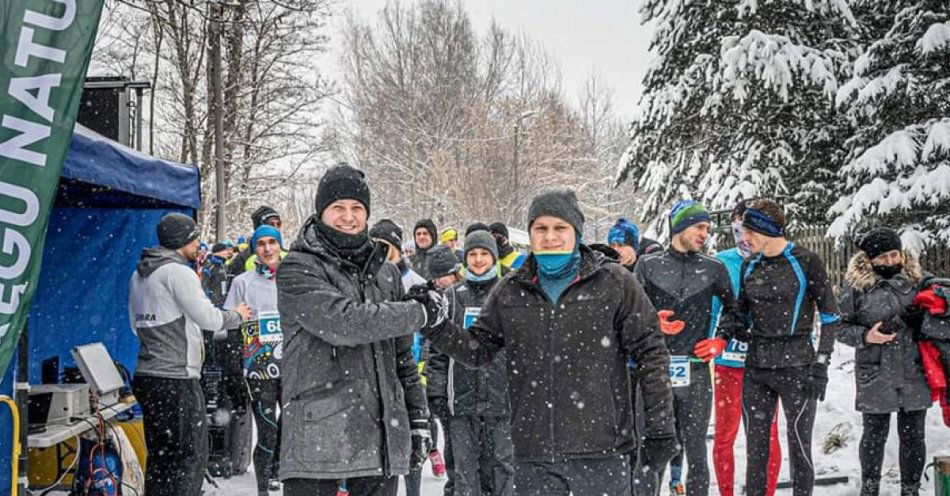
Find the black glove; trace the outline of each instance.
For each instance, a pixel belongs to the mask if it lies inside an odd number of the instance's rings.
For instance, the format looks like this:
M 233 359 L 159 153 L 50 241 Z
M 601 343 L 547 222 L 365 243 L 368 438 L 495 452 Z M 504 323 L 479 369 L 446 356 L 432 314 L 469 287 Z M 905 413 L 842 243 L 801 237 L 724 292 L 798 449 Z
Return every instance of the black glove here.
M 810 398 L 822 401 L 824 400 L 828 381 L 827 363 L 814 362 L 810 367 L 809 376 L 806 382 L 806 393 Z
M 664 437 L 648 437 L 644 439 L 639 452 L 641 466 L 644 471 L 648 471 L 657 472 L 666 466 L 669 461 L 679 452 L 680 446 L 676 437 L 671 435 Z
M 411 427 L 411 450 L 409 466 L 410 471 L 417 471 L 421 470 L 427 458 L 432 445 L 431 436 L 428 426 L 428 420 L 424 419 L 419 419 L 410 421 Z
M 417 301 L 423 305 L 426 320 L 422 327 L 422 331 L 429 331 L 437 329 L 448 319 L 448 314 L 449 306 L 446 297 L 440 292 L 433 290 L 428 290 L 425 294 L 411 295 L 407 294 L 407 298 Z
M 895 315 L 888 319 L 883 322 L 880 328 L 880 332 L 883 334 L 892 335 L 904 328 L 904 324 L 900 317 Z

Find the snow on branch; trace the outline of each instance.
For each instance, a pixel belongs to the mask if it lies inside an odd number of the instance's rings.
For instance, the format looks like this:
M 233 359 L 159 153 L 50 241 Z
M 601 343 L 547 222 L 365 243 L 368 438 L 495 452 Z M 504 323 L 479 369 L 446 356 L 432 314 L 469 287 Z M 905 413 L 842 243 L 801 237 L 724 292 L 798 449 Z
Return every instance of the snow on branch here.
M 838 82 L 831 62 L 822 51 L 806 46 L 796 44 L 784 35 L 767 34 L 757 30 L 752 30 L 744 37 L 728 36 L 723 38 L 721 52 L 721 71 L 722 83 L 725 89 L 732 88 L 733 98 L 743 102 L 749 95 L 748 87 L 751 80 L 763 83 L 765 87 L 776 92 L 786 103 L 789 99 L 789 89 L 795 85 L 794 76 L 799 76 L 807 83 L 822 87 L 825 94 L 830 98 L 834 96 L 838 87 Z
M 916 44 L 916 48 L 918 52 L 925 56 L 929 55 L 937 51 L 950 48 L 950 22 L 935 23 L 930 26 L 925 33 Z

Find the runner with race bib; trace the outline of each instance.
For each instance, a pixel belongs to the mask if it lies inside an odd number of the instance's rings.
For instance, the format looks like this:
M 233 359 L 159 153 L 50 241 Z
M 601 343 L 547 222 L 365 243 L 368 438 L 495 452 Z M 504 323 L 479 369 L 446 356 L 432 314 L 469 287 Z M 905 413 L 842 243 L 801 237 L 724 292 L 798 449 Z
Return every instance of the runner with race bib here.
M 677 437 L 686 457 L 687 469 L 685 489 L 680 481 L 681 463 L 672 463 L 671 493 L 693 496 L 707 496 L 710 482 L 706 443 L 712 400 L 712 385 L 709 362 L 724 351 L 732 330 L 740 323 L 737 308 L 728 273 L 722 262 L 701 253 L 709 236 L 711 221 L 708 211 L 696 202 L 686 200 L 676 204 L 670 213 L 671 243 L 667 250 L 646 256 L 639 261 L 634 272 L 659 313 L 661 330 L 670 353 L 670 378 L 674 396 L 674 411 Z M 656 494 L 664 473 L 662 469 L 652 474 L 638 474 L 635 478 L 635 494 L 650 496 Z M 724 309 L 722 323 L 717 330 L 713 309 L 714 298 L 722 301 Z
M 227 310 L 245 302 L 250 308 L 253 316 L 241 328 L 243 343 L 243 364 L 252 400 L 251 404 L 258 433 L 254 453 L 254 465 L 259 495 L 266 495 L 269 490 L 278 490 L 277 474 L 279 446 L 279 422 L 277 406 L 280 402 L 280 362 L 283 351 L 283 341 L 277 304 L 276 270 L 281 258 L 282 236 L 277 229 L 268 225 L 262 225 L 255 230 L 250 245 L 256 255 L 255 270 L 242 273 L 234 279 L 224 306 Z

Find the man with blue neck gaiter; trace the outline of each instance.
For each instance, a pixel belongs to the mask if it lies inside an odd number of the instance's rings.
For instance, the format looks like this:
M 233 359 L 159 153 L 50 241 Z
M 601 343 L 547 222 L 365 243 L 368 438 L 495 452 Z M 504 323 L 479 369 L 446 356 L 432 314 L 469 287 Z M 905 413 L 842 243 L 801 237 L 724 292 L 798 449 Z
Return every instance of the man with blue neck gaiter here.
M 643 451 L 647 467 L 664 465 L 676 450 L 670 380 L 668 374 L 669 354 L 659 334 L 657 313 L 632 274 L 618 263 L 587 247 L 581 240 L 584 219 L 572 190 L 559 190 L 541 194 L 532 200 L 527 217 L 531 252 L 522 267 L 506 275 L 493 287 L 473 324 L 466 329 L 450 320 L 424 330 L 434 348 L 469 366 L 488 366 L 503 349 L 507 355 L 507 379 L 515 468 L 514 493 L 523 496 L 591 496 L 630 494 L 631 469 L 626 455 L 635 444 L 630 378 L 626 368 L 629 357 L 636 360 L 644 400 L 645 444 Z M 423 294 L 426 306 L 438 306 L 438 295 Z

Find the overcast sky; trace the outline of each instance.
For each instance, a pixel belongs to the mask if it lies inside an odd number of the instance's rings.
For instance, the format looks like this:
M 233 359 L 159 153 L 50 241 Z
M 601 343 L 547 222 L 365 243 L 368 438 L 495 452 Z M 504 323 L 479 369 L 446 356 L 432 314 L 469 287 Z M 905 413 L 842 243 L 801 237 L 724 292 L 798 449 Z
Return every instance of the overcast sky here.
M 614 92 L 618 115 L 627 119 L 631 118 L 641 90 L 641 81 L 651 58 L 647 49 L 651 33 L 648 28 L 640 26 L 636 0 L 462 0 L 478 32 L 484 32 L 493 18 L 503 27 L 512 31 L 523 31 L 544 45 L 547 50 L 560 64 L 566 96 L 572 101 L 576 101 L 590 72 L 596 69 Z M 386 0 L 352 0 L 340 2 L 338 13 L 349 7 L 362 17 L 373 19 Z M 332 53 L 326 57 L 326 69 L 331 75 L 339 71 L 336 67 L 338 43 L 331 38 Z M 335 27 L 330 35 L 337 39 Z M 401 0 L 410 3 L 414 0 Z

